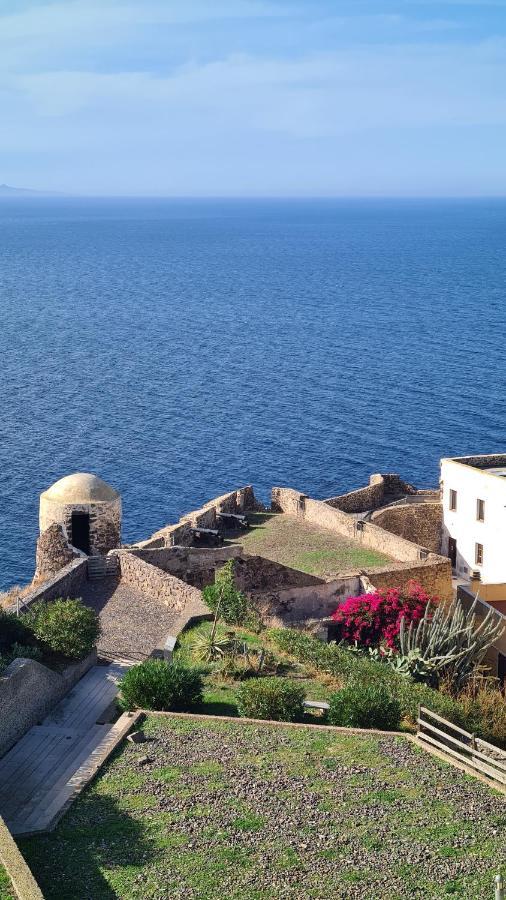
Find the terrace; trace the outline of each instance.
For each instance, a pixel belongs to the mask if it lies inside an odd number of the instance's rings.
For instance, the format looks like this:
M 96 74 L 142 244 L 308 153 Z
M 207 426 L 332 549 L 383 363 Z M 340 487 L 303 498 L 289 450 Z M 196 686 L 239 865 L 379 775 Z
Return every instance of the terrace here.
M 250 530 L 236 537 L 235 541 L 241 544 L 246 553 L 261 556 L 284 565 L 325 579 L 329 579 L 345 572 L 365 568 L 385 566 L 393 561 L 391 557 L 363 546 L 324 528 L 282 513 L 248 513 L 251 526 Z
M 152 714 L 143 725 L 150 742 L 139 745 L 124 743 L 91 786 L 80 796 L 52 834 L 19 840 L 19 845 L 48 900 L 82 900 L 91 896 L 96 900 L 172 897 L 181 898 L 317 898 L 442 898 L 450 895 L 489 900 L 494 873 L 506 865 L 506 849 L 502 835 L 505 822 L 503 799 L 488 787 L 424 753 L 402 737 L 378 733 L 362 734 L 294 726 L 246 723 Z

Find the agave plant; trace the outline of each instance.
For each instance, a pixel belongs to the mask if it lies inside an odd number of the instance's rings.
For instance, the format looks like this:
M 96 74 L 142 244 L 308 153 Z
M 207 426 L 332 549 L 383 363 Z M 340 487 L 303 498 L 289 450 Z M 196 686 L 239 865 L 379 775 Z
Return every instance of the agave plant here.
M 407 627 L 404 617 L 401 621 L 399 636 L 400 652 L 397 663 L 398 671 L 403 669 L 411 675 L 429 681 L 436 681 L 443 675 L 451 681 L 455 690 L 460 689 L 482 661 L 487 651 L 502 635 L 505 629 L 501 615 L 491 608 L 482 620 L 478 620 L 476 613 L 478 597 L 467 612 L 458 598 L 448 605 L 427 606 L 423 617 L 418 623 L 412 622 Z
M 209 632 L 201 632 L 196 635 L 189 645 L 192 657 L 197 661 L 207 663 L 214 662 L 223 658 L 226 652 L 230 649 L 231 643 L 230 638 L 226 635 L 218 634 L 216 628 L 213 627 Z

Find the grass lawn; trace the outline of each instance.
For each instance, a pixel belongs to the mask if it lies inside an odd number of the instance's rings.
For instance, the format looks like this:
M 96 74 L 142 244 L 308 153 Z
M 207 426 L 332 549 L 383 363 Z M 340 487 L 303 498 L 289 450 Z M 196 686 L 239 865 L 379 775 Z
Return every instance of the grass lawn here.
M 205 621 L 194 626 L 186 631 L 180 636 L 175 653 L 175 658 L 192 666 L 198 665 L 204 680 L 204 701 L 199 711 L 206 714 L 234 716 L 239 715 L 236 699 L 236 693 L 242 682 L 241 676 L 246 662 L 239 656 L 237 660 L 236 670 L 228 673 L 224 671 L 221 663 L 196 663 L 191 654 L 191 641 L 199 634 L 210 632 L 213 623 Z M 254 653 L 263 647 L 268 651 L 265 672 L 296 681 L 305 688 L 307 700 L 327 700 L 341 685 L 338 680 L 325 674 L 317 675 L 302 664 L 291 661 L 270 643 L 265 632 L 258 635 L 243 629 L 219 625 L 218 636 L 233 632 L 240 641 L 245 643 L 251 652 L 252 665 L 256 663 Z M 316 713 L 309 712 L 304 715 L 304 721 L 315 723 Z
M 0 863 L 0 900 L 15 900 L 15 895 L 8 875 L 3 866 Z
M 348 735 L 303 728 L 181 719 L 151 715 L 144 724 L 151 741 L 141 745 L 123 744 L 93 783 L 76 801 L 53 833 L 18 841 L 47 900 L 87 900 L 189 898 L 196 900 L 263 900 L 269 898 L 365 900 L 463 897 L 474 900 L 492 900 L 494 874 L 506 868 L 505 800 L 481 783 L 436 760 L 399 737 Z
M 332 532 L 316 526 L 307 524 L 287 515 L 270 513 L 247 514 L 252 526 L 248 532 L 243 533 L 236 539 L 244 548 L 245 552 L 255 555 L 259 555 L 307 573 L 327 578 L 349 570 L 360 568 L 386 565 L 392 561 L 390 557 L 368 549 L 338 536 Z

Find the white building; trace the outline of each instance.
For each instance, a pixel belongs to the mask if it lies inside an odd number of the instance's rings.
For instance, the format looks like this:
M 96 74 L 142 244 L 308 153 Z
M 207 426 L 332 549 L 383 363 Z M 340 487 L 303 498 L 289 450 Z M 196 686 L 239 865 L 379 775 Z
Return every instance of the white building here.
M 506 612 L 506 458 L 506 454 L 442 459 L 441 464 L 441 487 L 443 511 L 443 552 L 450 557 L 455 574 L 471 583 L 476 588 L 480 585 L 480 597 Z M 501 600 L 505 609 L 501 608 Z

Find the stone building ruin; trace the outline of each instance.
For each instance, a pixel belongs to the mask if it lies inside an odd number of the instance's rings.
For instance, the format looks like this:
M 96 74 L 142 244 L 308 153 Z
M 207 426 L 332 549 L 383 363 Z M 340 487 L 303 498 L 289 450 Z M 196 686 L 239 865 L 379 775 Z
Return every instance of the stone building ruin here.
M 60 479 L 40 495 L 40 535 L 37 548 L 36 580 L 56 571 L 68 562 L 69 558 L 81 556 L 103 556 L 120 545 L 122 508 L 120 495 L 116 490 L 97 476 L 89 473 L 76 473 Z

